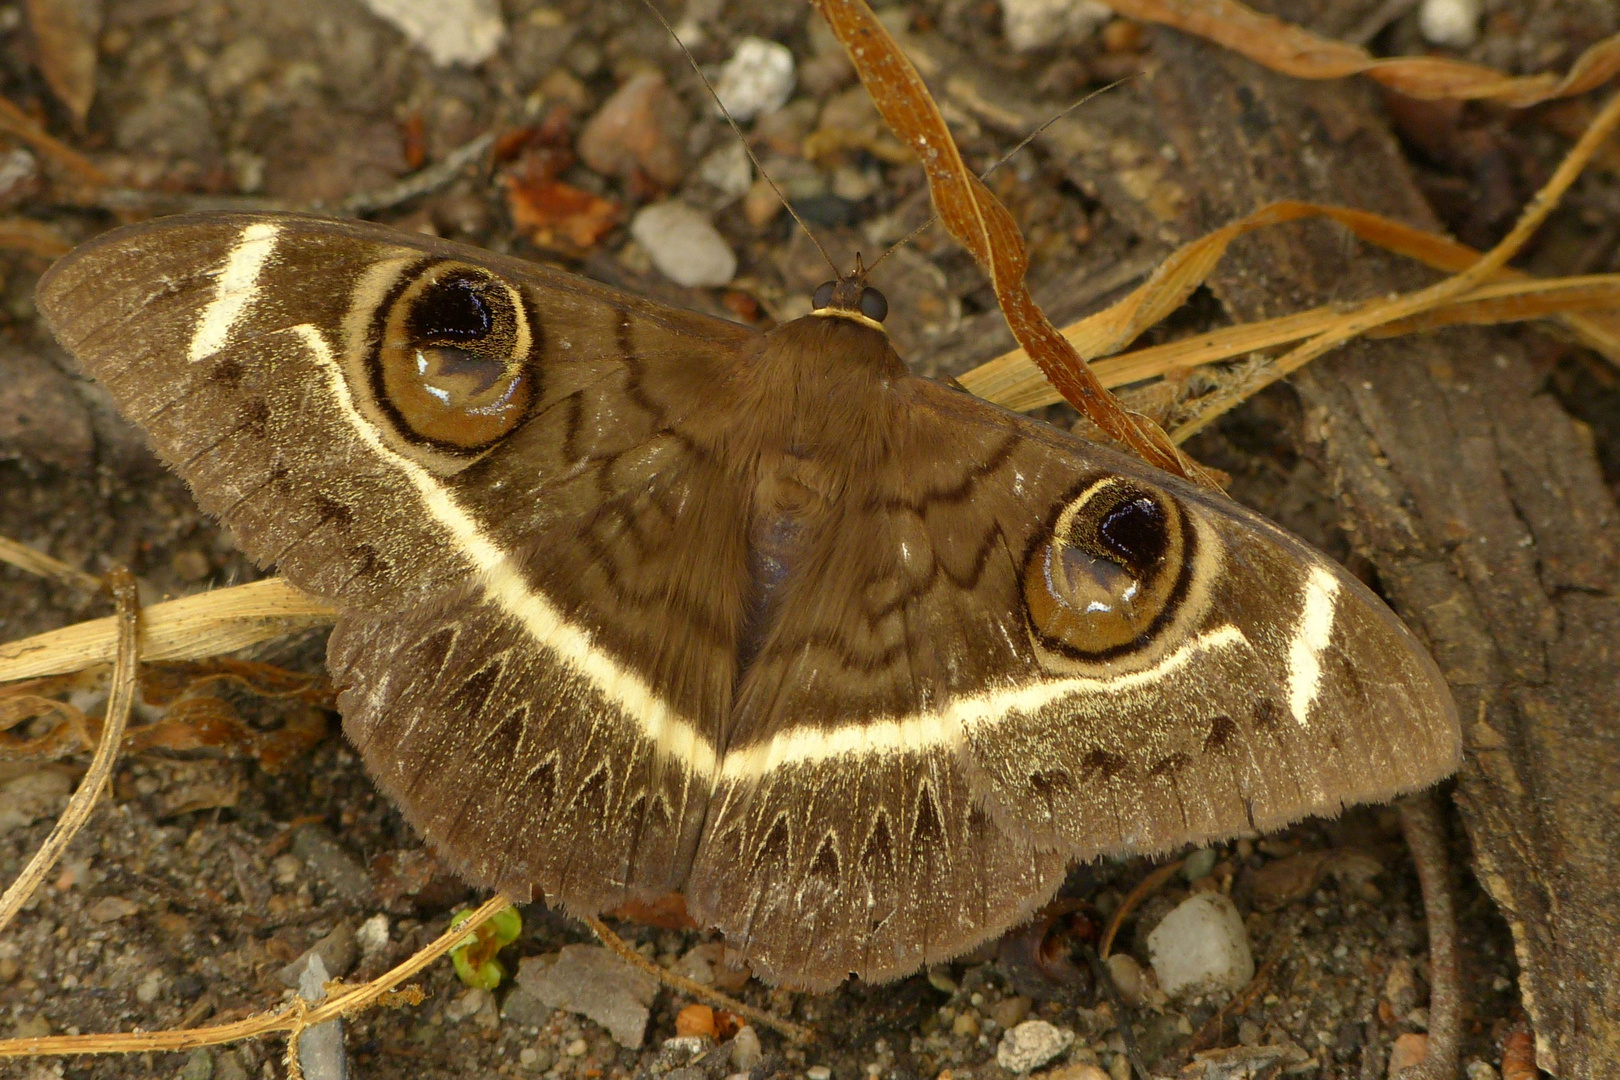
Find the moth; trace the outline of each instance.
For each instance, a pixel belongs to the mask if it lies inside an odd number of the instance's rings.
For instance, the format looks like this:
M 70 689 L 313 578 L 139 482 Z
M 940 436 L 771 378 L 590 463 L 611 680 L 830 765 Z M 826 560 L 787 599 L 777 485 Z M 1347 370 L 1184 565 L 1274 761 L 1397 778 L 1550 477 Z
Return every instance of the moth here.
M 1457 767 L 1461 734 L 1438 668 L 1390 610 L 1344 569 L 1251 511 L 1125 456 L 909 372 L 883 332 L 884 299 L 853 277 L 824 285 L 813 313 L 766 332 L 649 302 L 555 270 L 433 238 L 303 216 L 213 214 L 167 218 L 111 231 L 58 261 L 39 283 L 38 305 L 49 325 L 250 556 L 342 610 L 327 651 L 347 734 L 376 781 L 430 845 L 471 882 L 587 915 L 678 890 L 700 926 L 718 928 L 764 978 L 802 989 L 895 978 L 961 953 L 1023 919 L 1055 893 L 1071 863 L 1260 831 L 1431 784 Z

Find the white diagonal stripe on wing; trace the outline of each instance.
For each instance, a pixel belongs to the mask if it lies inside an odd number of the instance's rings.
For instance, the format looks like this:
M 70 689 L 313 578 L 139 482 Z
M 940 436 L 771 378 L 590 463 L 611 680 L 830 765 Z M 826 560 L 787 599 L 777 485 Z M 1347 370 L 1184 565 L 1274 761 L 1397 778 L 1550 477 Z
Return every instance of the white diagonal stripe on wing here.
M 1335 575 L 1325 567 L 1315 566 L 1307 579 L 1301 613 L 1290 642 L 1287 679 L 1289 707 L 1294 718 L 1301 727 L 1308 727 L 1311 711 L 1319 695 L 1322 673 L 1320 656 L 1331 641 L 1337 595 L 1341 586 Z
M 258 280 L 278 241 L 282 226 L 273 222 L 257 222 L 246 227 L 229 253 L 216 279 L 214 296 L 204 308 L 195 327 L 188 351 L 188 359 L 193 363 L 214 354 L 225 346 L 230 333 L 258 291 Z

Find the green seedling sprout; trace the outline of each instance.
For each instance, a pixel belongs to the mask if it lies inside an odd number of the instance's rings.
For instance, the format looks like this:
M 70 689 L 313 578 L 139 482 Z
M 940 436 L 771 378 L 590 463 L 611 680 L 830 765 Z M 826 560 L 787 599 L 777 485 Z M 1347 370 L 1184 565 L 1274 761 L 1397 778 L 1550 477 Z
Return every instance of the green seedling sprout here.
M 522 929 L 521 916 L 515 907 L 507 906 L 478 926 L 473 936 L 452 949 L 449 954 L 460 980 L 468 987 L 495 990 L 507 976 L 506 970 L 497 958 L 498 951 L 516 940 Z M 464 924 L 474 913 L 469 909 L 464 909 L 453 915 L 450 926 L 454 928 Z

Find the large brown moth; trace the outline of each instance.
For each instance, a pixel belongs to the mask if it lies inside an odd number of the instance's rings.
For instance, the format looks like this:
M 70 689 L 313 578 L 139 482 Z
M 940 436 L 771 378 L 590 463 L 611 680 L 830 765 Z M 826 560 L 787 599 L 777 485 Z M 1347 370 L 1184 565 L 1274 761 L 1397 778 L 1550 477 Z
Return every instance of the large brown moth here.
M 897 977 L 995 936 L 1051 897 L 1071 864 L 1107 853 L 1150 852 L 1283 824 L 1428 785 L 1456 768 L 1461 736 L 1437 667 L 1392 613 L 1344 569 L 1247 509 L 1121 455 L 909 372 L 881 329 L 882 298 L 850 279 L 823 290 L 814 313 L 766 332 L 648 302 L 557 271 L 420 235 L 302 216 L 180 216 L 114 230 L 65 257 L 40 282 L 38 304 L 52 328 L 252 557 L 343 611 L 328 651 L 347 731 L 373 776 L 438 853 L 472 882 L 586 914 L 678 890 L 701 925 L 719 928 L 765 978 L 803 988 Z

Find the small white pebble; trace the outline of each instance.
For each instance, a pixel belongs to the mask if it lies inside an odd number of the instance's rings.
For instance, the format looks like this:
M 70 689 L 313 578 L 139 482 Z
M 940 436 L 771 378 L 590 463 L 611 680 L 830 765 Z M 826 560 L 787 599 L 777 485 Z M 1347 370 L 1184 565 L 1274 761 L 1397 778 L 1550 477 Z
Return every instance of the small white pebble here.
M 375 15 L 392 24 L 414 44 L 423 49 L 435 64 L 442 67 L 457 64 L 473 66 L 491 58 L 504 38 L 506 29 L 498 0 L 364 0 L 365 5 Z
M 723 145 L 708 154 L 699 165 L 698 176 L 728 199 L 735 200 L 746 194 L 753 182 L 753 169 L 744 144 L 738 139 L 727 139 Z
M 1074 1041 L 1074 1031 L 1057 1027 L 1043 1020 L 1029 1020 L 1021 1023 L 1004 1034 L 996 1050 L 996 1062 L 1001 1067 L 1015 1073 L 1027 1073 L 1046 1064 L 1066 1051 Z
M 807 1080 L 830 1080 L 832 1074 L 830 1067 L 822 1065 L 809 1067 L 806 1071 Z
M 745 1073 L 758 1064 L 763 1058 L 762 1044 L 756 1031 L 751 1025 L 742 1026 L 732 1039 L 729 1054 L 732 1067 Z
M 1418 13 L 1419 27 L 1422 36 L 1431 43 L 1456 48 L 1467 48 L 1477 42 L 1481 15 L 1481 0 L 1423 0 Z
M 136 987 L 135 995 L 138 1001 L 144 1004 L 150 1004 L 155 1001 L 161 991 L 163 983 L 163 975 L 158 969 L 152 969 L 147 972 Z
M 585 1039 L 581 1038 L 575 1038 L 565 1049 L 565 1054 L 570 1057 L 580 1057 L 584 1055 L 588 1049 L 588 1045 Z
M 1254 964 L 1246 930 L 1242 918 L 1229 898 L 1218 892 L 1197 892 L 1172 910 L 1147 937 L 1152 968 L 1164 993 L 1175 999 L 1217 991 L 1235 992 L 1245 986 L 1254 975 Z
M 538 1060 L 539 1056 L 537 1051 L 532 1047 L 524 1047 L 519 1053 L 519 1063 L 526 1067 L 532 1067 Z
M 302 860 L 290 853 L 285 853 L 276 857 L 271 863 L 272 878 L 278 886 L 288 886 L 296 882 L 303 865 Z
M 355 932 L 355 940 L 363 955 L 369 957 L 387 946 L 389 942 L 389 919 L 384 913 L 378 913 L 365 920 Z
M 732 57 L 723 67 L 714 91 L 721 104 L 737 121 L 743 122 L 778 111 L 788 100 L 796 83 L 792 50 L 783 44 L 757 37 L 747 37 L 741 41 Z
M 1024 51 L 1042 48 L 1055 44 L 1067 34 L 1072 33 L 1079 37 L 1087 36 L 1114 15 L 1110 8 L 1094 0 L 1001 0 L 1003 33 L 1015 50 Z
M 726 240 L 701 212 L 677 199 L 643 207 L 635 216 L 630 227 L 631 236 L 643 249 L 660 272 L 674 282 L 687 287 L 714 287 L 728 284 L 736 274 L 738 260 Z

